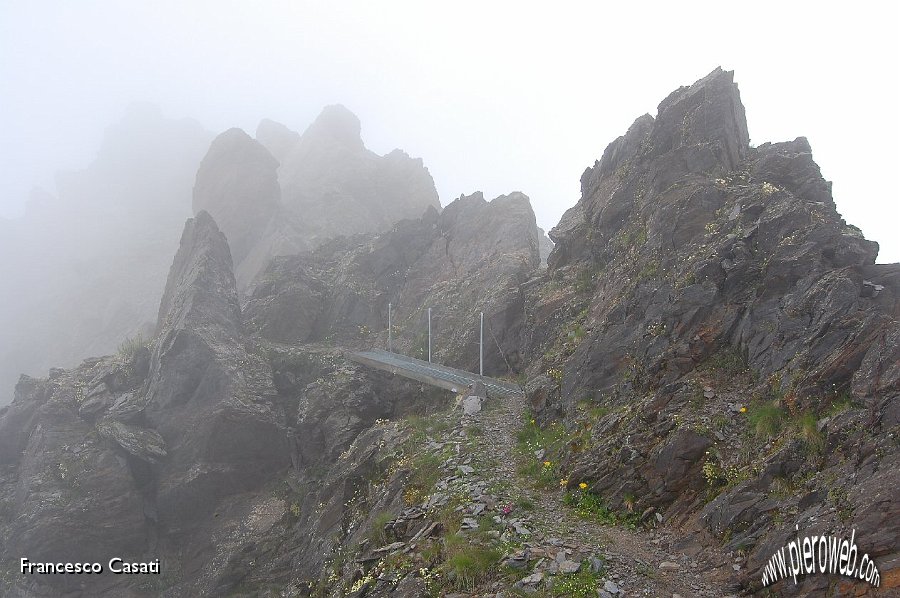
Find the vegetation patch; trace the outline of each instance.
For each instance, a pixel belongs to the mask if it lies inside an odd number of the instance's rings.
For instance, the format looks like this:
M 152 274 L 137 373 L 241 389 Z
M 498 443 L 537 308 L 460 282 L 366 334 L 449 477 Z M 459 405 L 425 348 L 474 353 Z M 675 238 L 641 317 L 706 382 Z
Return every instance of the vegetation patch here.
M 596 598 L 600 580 L 600 576 L 592 571 L 590 567 L 587 563 L 583 563 L 581 569 L 576 573 L 572 575 L 559 575 L 554 577 L 550 583 L 550 595 L 554 597 L 589 598 Z
M 440 456 L 429 452 L 422 452 L 415 455 L 407 464 L 410 470 L 410 477 L 404 491 L 404 499 L 408 505 L 415 505 L 422 501 L 430 492 L 441 476 L 441 468 L 443 461 Z
M 143 349 L 147 344 L 147 342 L 140 333 L 132 337 L 127 338 L 118 346 L 117 353 L 118 358 L 123 364 L 127 364 L 133 361 L 139 350 Z
M 660 264 L 658 260 L 651 260 L 645 264 L 637 274 L 637 281 L 645 281 L 658 275 L 660 270 Z
M 542 427 L 530 413 L 526 413 L 522 427 L 517 434 L 517 447 L 522 457 L 523 461 L 518 470 L 519 474 L 530 479 L 537 488 L 554 488 L 559 478 L 559 470 L 558 465 L 554 460 L 556 456 L 560 454 L 569 438 L 568 434 L 564 426 L 554 421 L 549 425 Z
M 457 535 L 451 535 L 446 538 L 445 543 L 446 559 L 444 565 L 447 579 L 455 589 L 463 591 L 473 591 L 477 585 L 489 581 L 496 574 L 499 562 L 502 556 L 498 549 L 470 542 L 467 538 Z
M 582 482 L 577 490 L 567 491 L 562 502 L 572 508 L 582 517 L 603 524 L 612 525 L 623 524 L 633 528 L 640 524 L 640 516 L 635 513 L 619 513 L 609 508 L 604 499 L 600 496 L 588 490 L 586 483 Z
M 744 355 L 736 348 L 730 345 L 720 349 L 714 353 L 705 361 L 703 369 L 714 374 L 724 380 L 730 380 L 742 376 L 748 375 L 751 371 Z
M 751 405 L 747 412 L 747 419 L 754 434 L 759 437 L 766 439 L 774 438 L 781 430 L 785 417 L 785 412 L 776 401 L 768 401 Z
M 818 430 L 817 419 L 813 413 L 809 412 L 804 412 L 796 419 L 796 425 L 797 433 L 809 452 L 816 454 L 821 453 L 824 448 L 825 442 L 825 436 Z
M 380 512 L 373 519 L 368 537 L 373 544 L 377 546 L 382 546 L 388 543 L 389 539 L 385 527 L 394 517 L 391 512 Z

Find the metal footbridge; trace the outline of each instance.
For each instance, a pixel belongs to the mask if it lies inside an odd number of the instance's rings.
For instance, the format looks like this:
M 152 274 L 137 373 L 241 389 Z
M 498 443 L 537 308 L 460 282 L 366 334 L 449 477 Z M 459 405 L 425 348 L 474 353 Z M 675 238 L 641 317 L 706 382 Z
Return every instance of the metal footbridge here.
M 358 363 L 377 369 L 456 392 L 462 392 L 468 387 L 477 383 L 483 384 L 488 396 L 523 398 L 524 393 L 521 387 L 515 383 L 507 382 L 488 377 L 379 349 L 375 349 L 367 351 L 352 353 L 349 358 Z

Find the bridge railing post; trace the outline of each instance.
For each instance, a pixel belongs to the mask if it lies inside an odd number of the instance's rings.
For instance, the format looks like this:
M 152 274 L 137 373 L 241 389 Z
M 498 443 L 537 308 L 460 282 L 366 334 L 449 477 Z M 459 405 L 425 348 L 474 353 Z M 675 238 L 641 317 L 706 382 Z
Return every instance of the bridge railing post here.
M 484 313 L 480 311 L 480 330 L 479 353 L 479 375 L 484 376 L 483 365 L 483 343 L 484 339 L 483 335 L 484 321 Z

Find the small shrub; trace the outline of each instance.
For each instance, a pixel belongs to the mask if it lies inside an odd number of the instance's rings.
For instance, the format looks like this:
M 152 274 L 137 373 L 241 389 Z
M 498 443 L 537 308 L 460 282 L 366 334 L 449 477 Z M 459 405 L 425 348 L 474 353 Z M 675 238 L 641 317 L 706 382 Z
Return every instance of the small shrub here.
M 835 396 L 831 402 L 827 412 L 827 416 L 834 416 L 844 412 L 854 407 L 852 397 L 849 392 L 846 391 Z
M 404 494 L 404 499 L 409 506 L 418 503 L 428 494 L 439 479 L 441 475 L 442 460 L 440 456 L 427 452 L 423 452 L 416 455 L 409 463 L 410 475 Z
M 725 483 L 725 476 L 724 471 L 716 459 L 714 459 L 708 456 L 707 459 L 702 468 L 703 473 L 708 485 L 712 487 L 720 486 Z
M 599 404 L 593 397 L 588 396 L 576 405 L 579 411 L 579 415 L 590 422 L 595 422 L 614 410 L 608 405 Z
M 595 285 L 594 270 L 586 269 L 579 273 L 576 279 L 574 287 L 577 293 L 587 293 L 593 290 Z
M 561 575 L 553 577 L 550 586 L 551 595 L 555 597 L 580 598 L 593 598 L 597 596 L 597 592 L 599 580 L 598 574 L 593 573 L 587 564 L 583 564 L 582 568 L 578 572 L 573 575 Z
M 562 383 L 561 382 L 563 377 L 563 371 L 557 368 L 552 368 L 547 370 L 546 375 L 551 379 L 558 385 Z
M 852 517 L 854 510 L 849 498 L 846 488 L 839 486 L 833 486 L 828 493 L 828 499 L 834 506 L 839 518 L 843 523 L 849 521 Z
M 533 511 L 535 508 L 535 503 L 528 497 L 519 497 L 515 502 L 515 506 L 524 511 Z
M 301 508 L 299 503 L 293 502 L 290 506 L 289 511 L 291 515 L 294 519 L 299 519 L 301 512 Z
M 660 265 L 657 260 L 652 260 L 644 265 L 638 273 L 636 278 L 640 281 L 647 280 L 654 277 L 659 273 Z
M 774 497 L 780 499 L 785 499 L 794 496 L 798 491 L 798 490 L 789 477 L 781 476 L 774 476 L 769 489 L 769 494 Z

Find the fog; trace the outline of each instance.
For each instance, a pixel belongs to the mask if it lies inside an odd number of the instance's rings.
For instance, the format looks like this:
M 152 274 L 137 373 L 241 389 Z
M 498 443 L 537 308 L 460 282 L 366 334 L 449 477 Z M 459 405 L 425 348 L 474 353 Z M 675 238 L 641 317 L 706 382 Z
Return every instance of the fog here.
M 197 121 L 171 134 L 187 155 L 200 157 L 212 136 L 234 126 L 253 134 L 260 119 L 269 118 L 302 132 L 327 104 L 342 103 L 360 118 L 364 143 L 381 156 L 398 147 L 425 161 L 444 205 L 461 194 L 481 189 L 488 198 L 518 189 L 531 197 L 539 225 L 549 230 L 578 198 L 580 174 L 643 112 L 656 113 L 656 103 L 676 86 L 689 84 L 718 65 L 736 72 L 754 144 L 807 136 L 844 218 L 881 244 L 880 262 L 900 261 L 897 186 L 890 181 L 898 167 L 898 7 L 890 4 L 828 8 L 819 3 L 760 2 L 735 8 L 716 3 L 644 3 L 614 8 L 591 2 L 565 4 L 457 2 L 443 6 L 420 2 L 150 2 L 39 2 L 0 5 L 0 122 L 0 232 L 7 258 L 28 248 L 35 260 L 25 265 L 32 282 L 23 288 L 4 284 L 2 320 L 22 317 L 14 306 L 33 303 L 35 294 L 65 293 L 63 282 L 43 280 L 42 265 L 57 258 L 54 245 L 13 239 L 9 220 L 28 216 L 38 224 L 52 197 L 64 198 L 75 215 L 87 197 L 64 192 L 64 172 L 88 169 L 108 139 L 107 127 L 122 120 L 136 101 L 158 105 L 167 123 Z M 174 207 L 143 230 L 149 236 L 145 248 L 173 245 L 180 230 L 155 234 L 190 213 L 189 199 L 173 198 Z M 61 236 L 100 249 L 127 233 L 75 219 Z M 137 175 L 122 184 L 130 191 L 142 184 L 154 203 L 164 193 Z M 113 189 L 105 201 L 114 206 L 119 197 Z M 6 338 L 3 353 L 19 351 Z M 127 206 L 142 205 L 133 196 Z
M 2 157 L 0 214 L 19 215 L 34 183 L 51 188 L 55 170 L 83 167 L 97 150 L 103 131 L 133 101 L 153 101 L 172 117 L 193 116 L 214 133 L 235 125 L 252 131 L 263 116 L 302 130 L 326 104 L 343 103 L 361 117 L 365 142 L 381 154 L 397 146 L 426 161 L 444 203 L 464 192 L 480 189 L 490 196 L 518 188 L 532 198 L 540 225 L 549 229 L 578 197 L 578 176 L 641 112 L 655 113 L 655 103 L 673 88 L 691 82 L 718 65 L 735 70 L 755 143 L 807 136 L 845 218 L 882 244 L 881 261 L 900 261 L 900 242 L 892 229 L 898 215 L 896 186 L 882 183 L 898 166 L 896 105 L 898 98 L 898 9 L 893 3 L 832 7 L 818 3 L 759 2 L 750 9 L 718 3 L 640 3 L 614 10 L 601 3 L 571 3 L 551 9 L 544 3 L 458 3 L 439 8 L 431 3 L 195 2 L 182 3 L 56 2 L 4 3 L 0 11 Z

